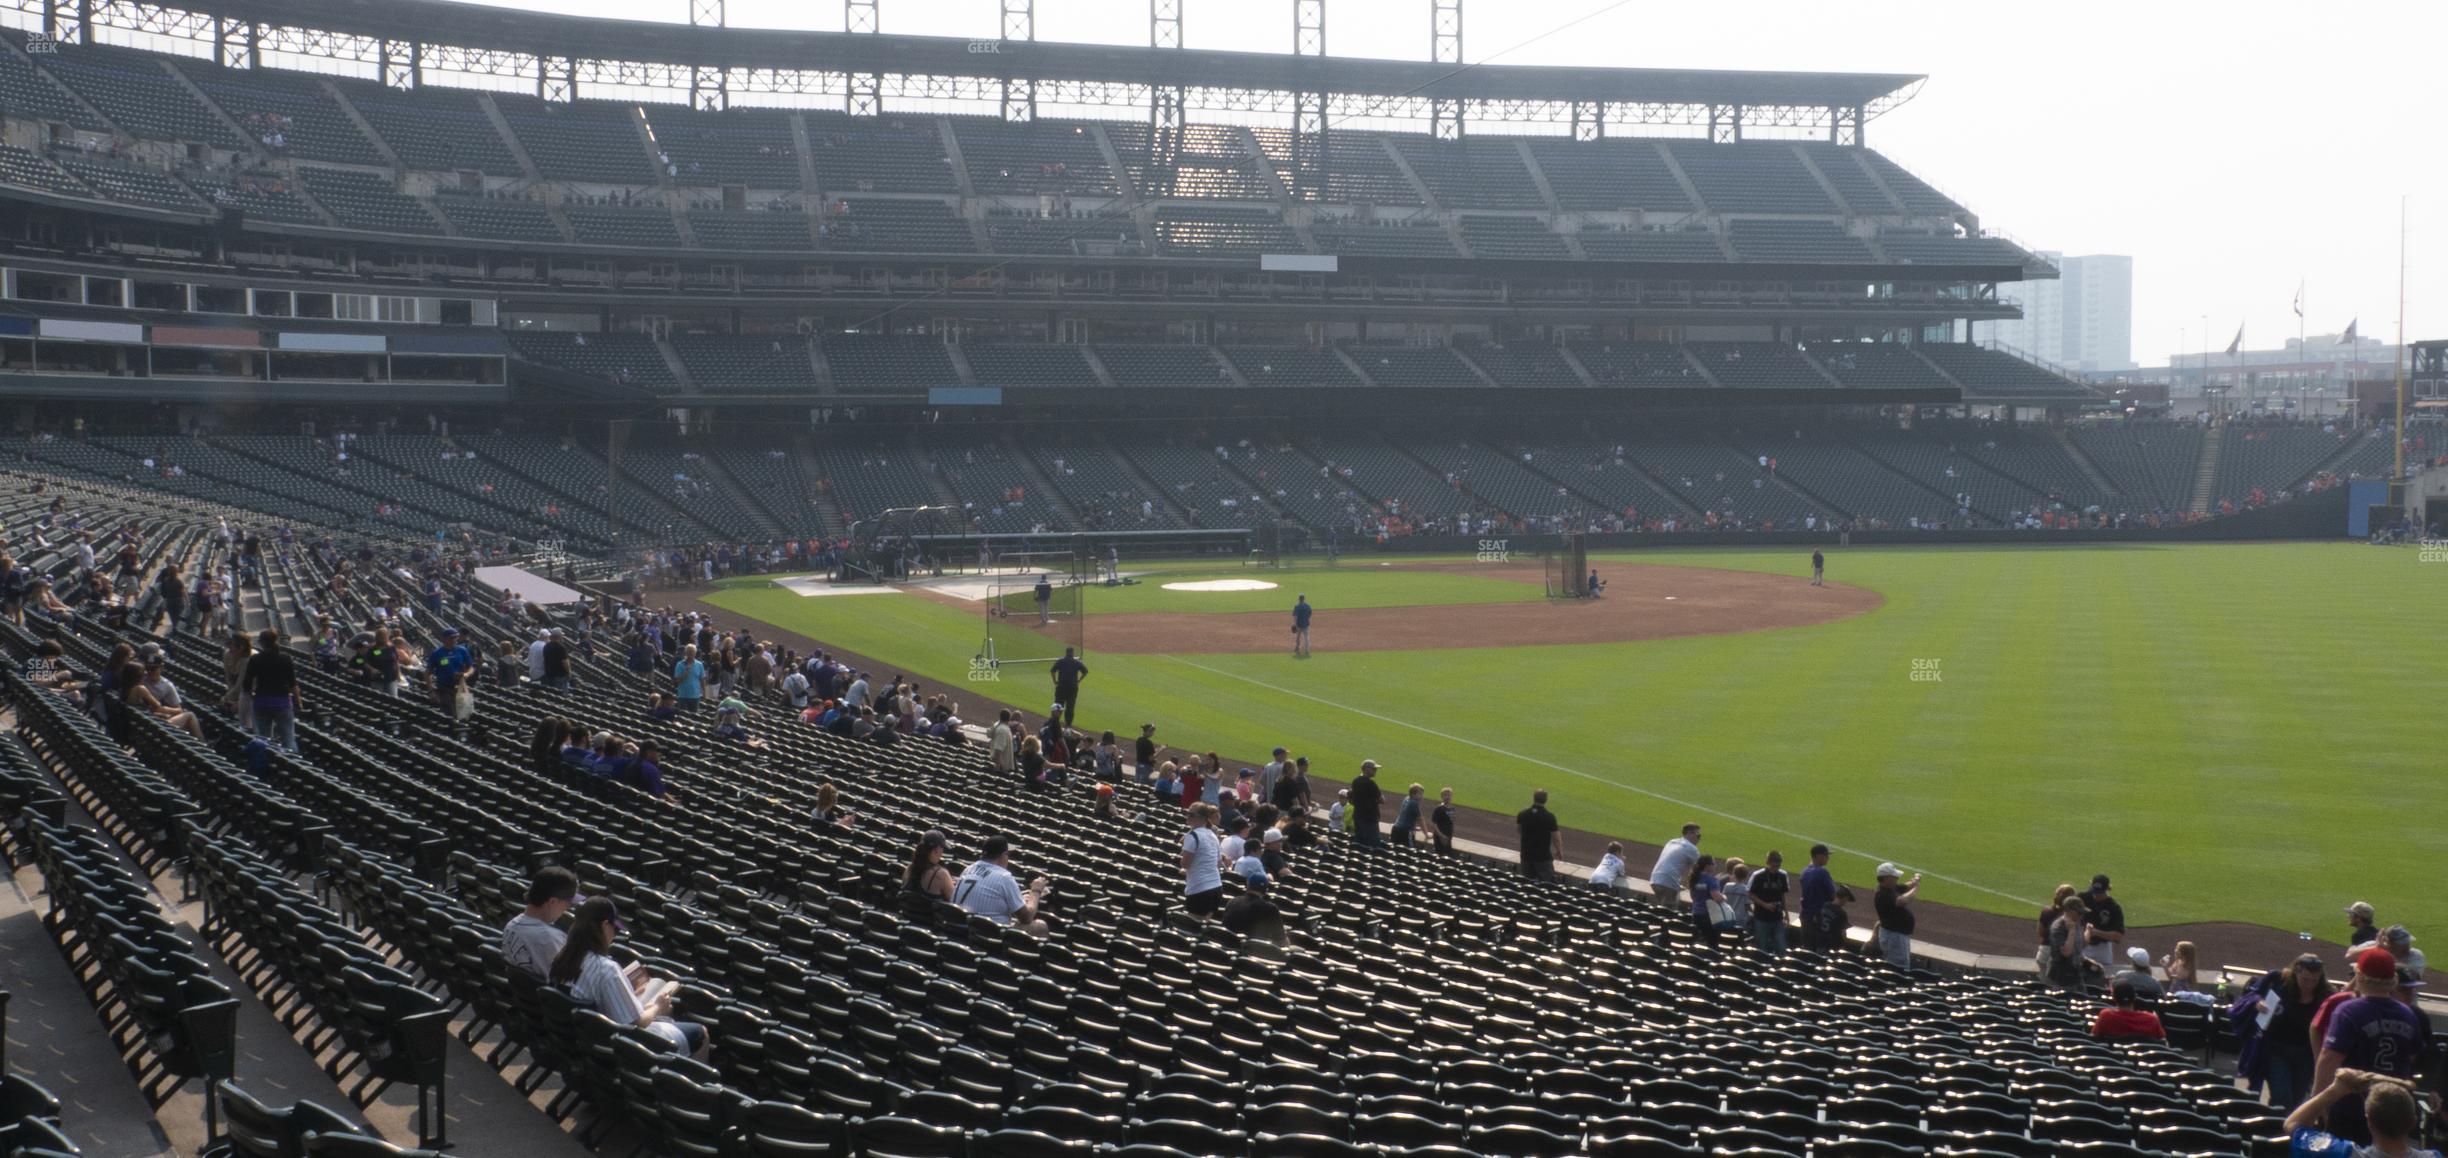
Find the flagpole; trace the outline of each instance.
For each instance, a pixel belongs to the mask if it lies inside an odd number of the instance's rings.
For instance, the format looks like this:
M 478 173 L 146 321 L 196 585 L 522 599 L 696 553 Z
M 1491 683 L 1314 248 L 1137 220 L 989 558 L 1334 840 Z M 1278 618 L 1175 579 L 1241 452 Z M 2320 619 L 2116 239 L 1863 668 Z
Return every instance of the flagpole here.
M 2390 502 L 2403 510 L 2407 482 L 2404 459 L 2405 357 L 2405 309 L 2407 254 L 2406 236 L 2408 196 L 2401 193 L 2400 252 L 2400 274 L 2395 365 L 2395 444 L 2393 483 Z

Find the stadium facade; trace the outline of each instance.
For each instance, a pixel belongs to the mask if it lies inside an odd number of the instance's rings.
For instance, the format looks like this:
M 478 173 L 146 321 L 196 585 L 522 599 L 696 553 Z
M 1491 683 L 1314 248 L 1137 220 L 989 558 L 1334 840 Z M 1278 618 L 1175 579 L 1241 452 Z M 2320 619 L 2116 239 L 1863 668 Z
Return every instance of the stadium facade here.
M 1618 528 L 2002 527 L 2198 516 L 2362 465 L 2365 447 L 2315 438 L 2263 469 L 2231 475 L 2198 432 L 2087 449 L 2062 424 L 2111 402 L 2072 376 L 1956 335 L 2018 315 L 1997 287 L 2054 278 L 2056 269 L 1869 145 L 1870 123 L 1918 91 L 1916 75 L 1485 66 L 1283 55 L 1078 45 L 852 32 L 775 32 L 556 17 L 430 0 L 314 8 L 242 0 L 184 5 L 6 0 L 0 18 L 23 38 L 0 47 L 0 388 L 36 428 L 154 436 L 172 416 L 97 403 L 175 403 L 182 429 L 289 430 L 386 414 L 604 447 L 605 422 L 652 416 L 628 465 L 524 466 L 519 480 L 436 475 L 427 449 L 397 451 L 388 468 L 439 487 L 413 518 L 512 510 L 514 525 L 574 542 L 834 532 L 863 512 L 941 501 L 982 531 L 1293 522 L 1312 530 L 1500 524 Z M 329 482 L 331 446 L 246 450 L 211 476 L 236 486 L 257 466 Z M 158 456 L 112 452 L 79 467 L 113 479 Z M 1970 417 L 2030 424 L 1971 441 L 1943 424 Z M 709 427 L 748 463 L 699 465 Z M 990 423 L 1059 428 L 1021 446 Z

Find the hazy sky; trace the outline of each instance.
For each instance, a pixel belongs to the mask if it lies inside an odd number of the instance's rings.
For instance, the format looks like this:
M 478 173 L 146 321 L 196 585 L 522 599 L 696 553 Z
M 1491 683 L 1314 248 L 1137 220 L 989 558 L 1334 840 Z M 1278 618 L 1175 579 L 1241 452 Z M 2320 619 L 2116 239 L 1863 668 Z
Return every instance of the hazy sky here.
M 1868 141 L 2032 248 L 2131 255 L 2135 261 L 2135 360 L 2149 366 L 2209 344 L 2222 351 L 2241 323 L 2249 347 L 2276 347 L 2298 330 L 2291 301 L 2306 281 L 2310 333 L 2333 332 L 2358 315 L 2365 335 L 2389 339 L 2396 332 L 2399 195 L 2412 192 L 2407 332 L 2414 340 L 2448 333 L 2448 255 L 2424 240 L 2448 235 L 2448 150 L 2419 145 L 2443 107 L 2416 52 L 2448 39 L 2448 3 L 2383 0 L 2342 11 L 2263 0 L 2068 0 L 2046 5 L 1887 0 L 1834 4 L 1755 0 L 1683 5 L 1597 0 L 1466 0 L 1465 59 L 1472 62 L 1922 73 L 1931 78 L 1915 100 L 1869 125 Z M 1426 59 L 1429 0 L 1327 0 L 1331 54 Z M 1280 52 L 1291 47 L 1291 0 L 1183 0 L 1190 47 Z M 1036 0 L 1039 39 L 1145 44 L 1147 0 Z M 999 31 L 999 0 L 879 0 L 885 32 L 991 37 Z M 834 0 L 729 0 L 732 26 L 839 29 L 843 10 Z M 524 8 L 646 19 L 686 20 L 686 0 L 481 0 Z

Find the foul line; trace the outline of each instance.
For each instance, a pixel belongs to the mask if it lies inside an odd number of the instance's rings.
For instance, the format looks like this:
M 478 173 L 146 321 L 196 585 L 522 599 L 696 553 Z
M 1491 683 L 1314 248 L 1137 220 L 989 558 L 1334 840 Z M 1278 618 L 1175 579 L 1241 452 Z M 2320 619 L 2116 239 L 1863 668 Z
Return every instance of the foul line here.
M 1621 783 L 1543 759 L 1505 750 L 1494 746 L 1216 668 L 1174 656 L 1164 657 L 1186 666 L 1452 742 L 1473 747 L 1512 760 L 1532 764 L 1609 787 L 1629 791 L 1685 809 L 1773 832 L 1780 827 L 1634 785 Z M 1932 871 L 1921 870 L 1929 877 L 2000 898 L 2036 907 L 2040 902 Z M 1829 848 L 1876 862 L 1882 860 L 1876 854 L 1828 842 L 1814 841 L 1828 844 Z

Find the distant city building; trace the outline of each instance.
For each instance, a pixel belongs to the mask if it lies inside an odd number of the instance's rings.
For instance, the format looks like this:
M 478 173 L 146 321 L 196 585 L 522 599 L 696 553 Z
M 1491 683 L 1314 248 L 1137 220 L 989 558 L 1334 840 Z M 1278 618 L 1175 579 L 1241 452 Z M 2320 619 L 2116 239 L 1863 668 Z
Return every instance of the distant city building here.
M 2019 320 L 1973 323 L 1972 332 L 1975 342 L 1995 342 L 2079 373 L 2116 372 L 2136 367 L 2132 355 L 2132 258 L 2120 255 L 2067 256 L 2043 250 L 2040 255 L 2059 267 L 2060 278 L 1998 285 L 1998 298 L 2020 304 L 2025 316 Z
M 2340 334 L 2311 335 L 2301 340 L 2289 337 L 2279 349 L 2247 349 L 2230 356 L 2223 346 L 2209 350 L 2178 351 L 2170 355 L 2164 377 L 2184 393 L 2198 392 L 2205 383 L 2233 390 L 2241 386 L 2245 393 L 2297 393 L 2306 390 L 2335 390 L 2352 381 L 2392 379 L 2397 370 L 2396 347 L 2378 338 L 2359 336 L 2350 343 Z

